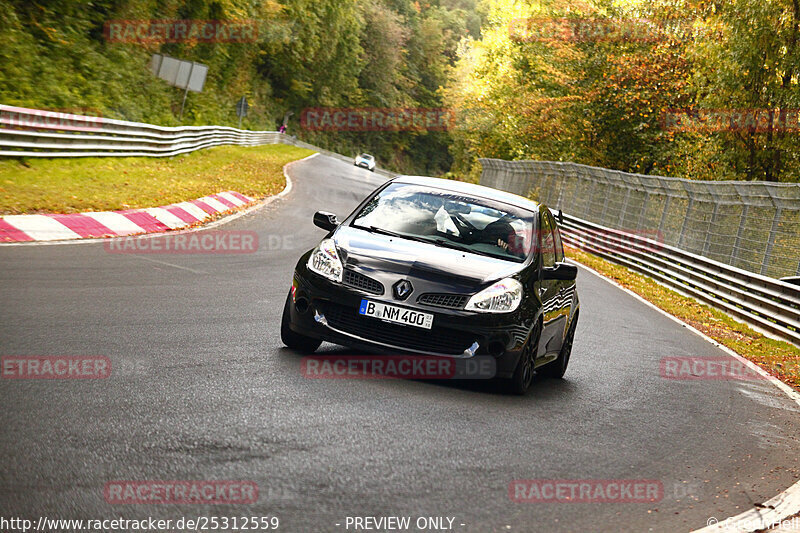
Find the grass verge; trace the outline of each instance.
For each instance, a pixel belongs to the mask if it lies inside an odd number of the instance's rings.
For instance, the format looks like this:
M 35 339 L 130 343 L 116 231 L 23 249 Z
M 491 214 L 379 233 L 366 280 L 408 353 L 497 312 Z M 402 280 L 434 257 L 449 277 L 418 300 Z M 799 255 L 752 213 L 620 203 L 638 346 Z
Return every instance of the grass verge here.
M 310 150 L 279 144 L 254 147 L 230 146 L 215 147 L 169 158 L 129 158 L 107 157 L 102 158 L 16 159 L 0 160 L 0 214 L 51 213 L 67 213 L 153 207 L 194 199 L 221 191 L 232 190 L 252 197 L 262 197 L 274 194 L 283 189 L 285 182 L 282 169 L 285 164 L 312 154 Z
M 678 318 L 725 346 L 758 365 L 769 373 L 796 389 L 800 390 L 800 349 L 790 343 L 769 338 L 738 322 L 723 312 L 702 304 L 691 298 L 685 297 L 647 277 L 622 266 L 616 265 L 596 256 L 574 248 L 568 247 L 567 256 L 613 280 L 620 285 L 638 294 L 661 309 Z

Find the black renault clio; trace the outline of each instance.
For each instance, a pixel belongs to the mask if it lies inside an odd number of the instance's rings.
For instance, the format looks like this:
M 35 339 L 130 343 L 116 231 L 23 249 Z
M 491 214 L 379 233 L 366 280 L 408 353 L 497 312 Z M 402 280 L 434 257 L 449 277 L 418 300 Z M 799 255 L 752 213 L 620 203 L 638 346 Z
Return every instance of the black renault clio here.
M 369 196 L 341 223 L 330 213 L 316 212 L 313 223 L 329 232 L 316 248 L 305 253 L 297 264 L 282 316 L 281 339 L 287 347 L 307 353 L 315 351 L 323 341 L 374 351 L 465 358 L 488 355 L 496 359 L 496 377 L 508 379 L 511 391 L 522 394 L 528 389 L 536 372 L 559 378 L 566 372 L 579 312 L 575 265 L 566 264 L 557 223 L 547 207 L 522 197 L 478 185 L 425 177 L 399 177 L 384 184 Z

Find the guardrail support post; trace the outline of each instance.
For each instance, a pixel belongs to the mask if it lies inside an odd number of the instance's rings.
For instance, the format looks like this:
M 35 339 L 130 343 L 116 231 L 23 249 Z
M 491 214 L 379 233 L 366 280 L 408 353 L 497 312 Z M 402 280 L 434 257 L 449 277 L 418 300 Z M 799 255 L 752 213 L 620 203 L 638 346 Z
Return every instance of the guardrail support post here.
M 706 234 L 702 255 L 707 256 L 708 252 L 710 248 L 712 237 L 712 233 L 711 229 L 713 228 L 717 221 L 719 209 L 720 204 L 718 199 L 714 199 L 716 200 L 714 204 L 711 221 L 709 226 L 709 230 Z
M 684 220 L 681 230 L 678 243 L 678 247 L 683 247 L 684 243 L 685 235 L 688 228 L 688 224 L 690 219 L 691 212 L 694 202 L 694 197 L 690 195 Z
M 556 208 L 563 211 L 562 202 L 563 194 L 565 186 L 566 178 L 563 166 L 559 166 L 558 170 L 558 174 L 560 178 L 558 198 L 556 202 Z
M 776 209 L 771 228 L 767 245 L 763 259 L 760 274 L 767 275 L 767 272 L 770 260 L 772 249 L 774 245 L 776 234 L 779 226 L 779 222 L 782 214 L 782 209 L 779 205 Z
M 597 185 L 597 181 L 593 179 L 590 179 L 591 183 L 589 193 L 585 202 L 583 211 L 581 215 L 583 219 L 588 219 L 590 212 L 591 205 L 592 205 L 594 200 L 595 192 Z
M 623 228 L 624 220 L 631 192 L 631 187 L 626 188 L 626 192 L 620 212 L 620 216 L 619 217 L 617 226 L 621 229 Z
M 739 251 L 744 231 L 747 221 L 749 206 L 748 204 L 743 204 L 742 211 L 740 218 L 740 222 L 730 259 L 730 266 L 736 266 L 736 262 L 738 259 Z
M 610 184 L 607 189 L 602 210 L 600 217 L 601 222 L 605 222 L 605 218 L 607 210 L 610 193 L 611 188 Z
M 651 194 L 648 192 L 645 193 L 645 198 L 642 205 L 639 218 L 637 222 L 637 230 L 642 230 L 643 221 L 645 217 L 647 210 Z
M 663 234 L 665 223 L 666 225 L 666 219 L 669 211 L 669 207 L 671 199 L 671 195 L 666 195 L 665 200 L 664 206 L 663 210 L 658 229 L 659 233 Z

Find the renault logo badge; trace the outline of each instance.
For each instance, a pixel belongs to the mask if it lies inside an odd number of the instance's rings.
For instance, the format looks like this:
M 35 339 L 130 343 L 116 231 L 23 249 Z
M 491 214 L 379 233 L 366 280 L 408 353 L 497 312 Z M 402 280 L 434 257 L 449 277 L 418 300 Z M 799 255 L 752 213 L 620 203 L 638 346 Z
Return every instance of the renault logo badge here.
M 393 285 L 393 291 L 395 299 L 401 300 L 405 300 L 409 296 L 413 290 L 411 283 L 407 280 L 402 280 Z

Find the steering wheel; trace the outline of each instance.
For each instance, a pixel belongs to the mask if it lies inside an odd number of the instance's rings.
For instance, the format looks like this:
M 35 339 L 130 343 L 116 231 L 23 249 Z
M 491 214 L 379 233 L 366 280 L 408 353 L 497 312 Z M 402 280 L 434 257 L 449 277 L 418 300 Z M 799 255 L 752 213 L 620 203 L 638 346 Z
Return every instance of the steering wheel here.
M 450 217 L 456 226 L 459 232 L 461 238 L 465 240 L 472 241 L 477 230 L 477 228 L 460 214 L 455 214 Z

